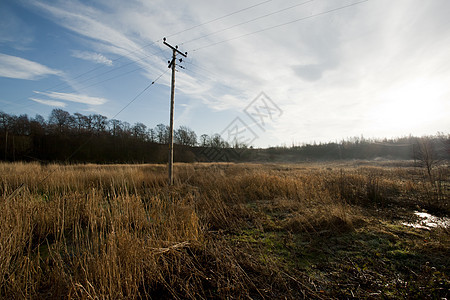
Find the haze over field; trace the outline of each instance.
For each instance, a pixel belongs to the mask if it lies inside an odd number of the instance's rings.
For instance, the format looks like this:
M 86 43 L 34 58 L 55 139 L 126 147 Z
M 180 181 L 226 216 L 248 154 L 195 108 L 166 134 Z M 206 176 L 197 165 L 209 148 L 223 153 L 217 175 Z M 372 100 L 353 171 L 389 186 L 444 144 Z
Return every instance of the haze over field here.
M 264 147 L 294 142 L 333 141 L 352 136 L 381 137 L 433 134 L 450 129 L 450 53 L 449 2 L 444 0 L 428 1 L 343 1 L 320 0 L 312 1 L 253 0 L 209 2 L 195 0 L 191 1 L 53 1 L 5 0 L 0 3 L 0 110 L 9 113 L 48 116 L 53 108 L 62 108 L 70 112 L 97 113 L 134 123 L 141 122 L 151 128 L 160 123 L 168 124 L 169 114 L 170 74 L 166 66 L 172 52 L 162 44 L 162 38 L 188 52 L 188 58 L 178 67 L 175 115 L 175 126 L 185 125 L 200 133 L 221 133 L 237 116 L 255 132 L 254 145 Z M 262 120 L 249 117 L 243 110 L 263 91 L 280 110 L 271 117 L 259 106 L 266 122 L 262 128 L 257 123 Z M 117 116 L 118 112 L 161 74 L 157 82 Z

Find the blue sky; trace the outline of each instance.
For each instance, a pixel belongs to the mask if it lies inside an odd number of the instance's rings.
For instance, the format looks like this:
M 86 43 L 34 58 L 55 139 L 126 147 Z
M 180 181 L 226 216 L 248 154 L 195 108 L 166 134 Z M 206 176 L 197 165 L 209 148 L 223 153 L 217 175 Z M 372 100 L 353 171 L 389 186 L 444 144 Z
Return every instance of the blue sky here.
M 222 133 L 226 140 L 232 129 L 246 136 L 255 146 L 264 147 L 284 144 L 334 141 L 353 136 L 382 137 L 434 134 L 438 131 L 448 133 L 450 128 L 450 31 L 450 2 L 443 0 L 426 1 L 412 0 L 372 0 L 353 5 L 359 1 L 336 0 L 295 1 L 291 0 L 191 1 L 133 0 L 59 1 L 1 0 L 0 5 L 0 110 L 9 113 L 48 116 L 53 107 L 84 114 L 98 113 L 132 123 L 141 122 L 150 127 L 169 121 L 170 71 L 166 67 L 172 51 L 161 43 L 164 36 L 188 55 L 176 74 L 175 127 L 186 125 L 200 134 Z M 122 112 L 116 116 L 135 96 L 162 74 L 161 78 Z

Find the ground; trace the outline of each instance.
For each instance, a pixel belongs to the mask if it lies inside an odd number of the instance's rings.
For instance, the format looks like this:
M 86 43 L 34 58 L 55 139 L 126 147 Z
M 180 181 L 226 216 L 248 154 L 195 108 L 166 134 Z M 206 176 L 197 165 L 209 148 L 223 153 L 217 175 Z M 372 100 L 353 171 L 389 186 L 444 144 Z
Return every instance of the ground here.
M 240 298 L 264 299 L 333 298 L 449 298 L 450 243 L 448 222 L 450 170 L 444 165 L 435 169 L 432 178 L 410 161 L 340 161 L 334 162 L 287 164 L 175 164 L 175 186 L 167 186 L 166 165 L 45 165 L 22 163 L 5 163 L 0 165 L 2 182 L 0 203 L 2 220 L 0 262 L 1 297 L 62 298 Z M 440 218 L 441 226 L 408 227 L 420 221 L 417 211 L 427 212 Z

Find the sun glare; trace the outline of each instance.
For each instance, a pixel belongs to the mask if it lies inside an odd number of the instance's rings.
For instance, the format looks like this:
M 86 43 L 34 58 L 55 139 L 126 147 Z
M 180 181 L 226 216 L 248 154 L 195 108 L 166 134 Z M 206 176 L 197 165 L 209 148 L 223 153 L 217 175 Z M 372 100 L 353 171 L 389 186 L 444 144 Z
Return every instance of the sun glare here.
M 443 91 L 442 87 L 436 82 L 421 80 L 416 80 L 402 85 L 394 87 L 383 93 L 378 106 L 373 112 L 373 117 L 376 121 L 375 123 L 377 128 L 382 130 L 391 132 L 392 134 L 407 133 L 414 133 L 433 121 L 439 113 L 442 101 L 441 98 Z

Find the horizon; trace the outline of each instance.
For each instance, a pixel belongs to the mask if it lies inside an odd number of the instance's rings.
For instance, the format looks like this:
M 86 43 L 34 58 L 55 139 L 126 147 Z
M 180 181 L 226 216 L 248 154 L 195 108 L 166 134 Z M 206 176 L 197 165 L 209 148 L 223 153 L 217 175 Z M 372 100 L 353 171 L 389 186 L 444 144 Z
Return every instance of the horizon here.
M 450 132 L 436 132 L 438 133 L 428 135 L 416 136 L 410 134 L 406 136 L 389 137 L 369 138 L 362 136 L 364 135 L 343 138 L 339 140 L 319 141 L 313 141 L 309 143 L 290 143 L 284 142 L 278 145 L 271 145 L 263 147 L 257 147 L 247 144 L 239 144 L 238 148 L 255 149 L 265 150 L 272 149 L 289 149 L 313 146 L 342 145 L 347 143 L 352 144 L 365 143 L 377 145 L 410 146 L 414 143 L 397 145 L 405 140 L 416 142 L 420 140 L 429 139 L 433 140 L 438 139 L 445 139 L 450 140 Z M 158 127 L 162 125 L 168 130 L 169 125 L 161 123 L 153 127 L 146 127 L 145 124 L 139 123 L 131 124 L 125 121 L 118 119 L 108 119 L 106 116 L 105 123 L 105 130 L 101 134 L 113 135 L 113 127 L 117 126 L 132 136 L 136 125 L 138 132 L 143 130 L 141 138 L 148 142 L 164 145 L 168 142 L 161 142 L 157 141 Z M 207 145 L 201 145 L 204 134 L 210 143 L 217 134 L 221 137 L 223 142 L 227 142 L 228 146 L 220 147 L 226 149 L 232 149 L 236 147 L 232 142 L 225 140 L 220 134 L 216 133 L 210 135 L 203 133 L 198 133 L 183 125 L 174 128 L 175 137 L 178 130 L 191 131 L 195 134 L 195 144 L 189 145 L 191 147 L 207 148 L 215 146 Z M 87 134 L 92 138 L 97 131 L 94 127 L 89 129 L 84 127 L 85 123 L 79 122 L 78 117 L 69 113 L 65 129 L 69 132 L 80 134 Z M 47 118 L 38 114 L 34 119 L 26 114 L 16 115 L 9 115 L 0 110 L 0 115 L 5 114 L 10 117 L 17 118 L 12 120 L 17 120 L 22 116 L 27 116 L 29 122 L 38 122 L 46 132 L 55 134 L 53 127 L 57 125 L 50 114 Z M 84 117 L 92 117 L 94 123 L 96 115 L 87 115 L 79 114 Z M 38 116 L 44 118 L 39 121 Z M 177 144 L 176 138 L 173 143 Z M 67 113 L 67 111 L 62 110 L 62 112 Z M 21 124 L 18 128 L 25 125 Z M 11 127 L 11 124 L 6 125 Z M 140 127 L 144 125 L 145 128 Z

